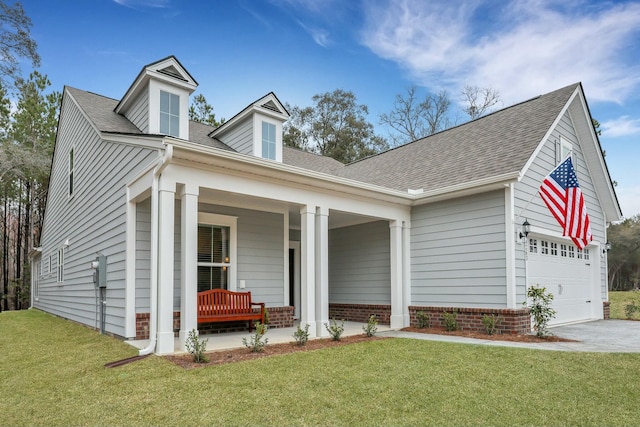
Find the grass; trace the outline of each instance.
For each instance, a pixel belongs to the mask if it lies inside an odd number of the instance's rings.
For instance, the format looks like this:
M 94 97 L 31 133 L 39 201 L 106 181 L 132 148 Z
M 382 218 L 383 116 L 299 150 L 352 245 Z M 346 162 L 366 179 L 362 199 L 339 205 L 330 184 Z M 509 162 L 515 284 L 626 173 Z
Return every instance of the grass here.
M 625 312 L 625 307 L 629 304 L 635 304 L 636 306 L 640 306 L 640 292 L 636 291 L 616 291 L 618 292 L 609 291 L 610 311 L 610 317 L 613 319 L 627 319 Z M 636 311 L 632 317 L 634 319 L 640 319 L 640 312 Z
M 340 425 L 351 426 L 390 425 L 430 425 L 447 426 L 470 425 L 585 425 L 637 425 L 640 419 L 640 354 L 568 353 L 434 342 L 405 339 L 391 339 L 185 371 L 162 358 L 155 356 L 113 369 L 103 368 L 105 363 L 134 355 L 135 351 L 127 345 L 78 325 L 34 310 L 0 313 L 0 424 L 20 426 L 97 425 Z

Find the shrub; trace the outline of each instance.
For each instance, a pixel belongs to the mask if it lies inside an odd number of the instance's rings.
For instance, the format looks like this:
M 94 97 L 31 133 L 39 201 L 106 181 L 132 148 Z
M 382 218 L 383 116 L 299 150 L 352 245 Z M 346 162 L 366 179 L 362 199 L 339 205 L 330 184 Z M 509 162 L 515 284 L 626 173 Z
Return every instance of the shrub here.
M 550 307 L 554 295 L 547 291 L 545 287 L 541 287 L 531 286 L 527 291 L 527 298 L 531 300 L 530 313 L 533 319 L 534 327 L 537 336 L 542 337 L 548 334 L 547 328 L 548 322 L 556 316 L 556 311 Z M 527 300 L 522 304 L 526 306 Z
M 264 348 L 268 342 L 268 338 L 263 338 L 267 331 L 267 325 L 256 322 L 255 325 L 255 331 L 253 335 L 252 334 L 249 341 L 247 338 L 242 338 L 243 344 L 253 352 L 263 352 Z
M 300 328 L 298 324 L 297 329 L 294 333 L 293 336 L 298 346 L 304 346 L 307 342 L 309 338 L 309 324 L 306 324 L 304 330 Z
M 457 312 L 455 312 L 449 313 L 445 311 L 442 315 L 442 321 L 443 325 L 447 331 L 455 331 L 458 329 L 457 320 Z
M 332 319 L 331 323 L 332 321 L 331 327 L 330 325 L 326 323 L 324 324 L 326 329 L 329 333 L 334 341 L 339 341 L 343 332 L 344 332 L 344 320 L 342 320 L 342 322 L 340 326 L 338 326 L 336 321 Z
M 640 306 L 630 303 L 625 306 L 625 312 L 626 318 L 630 319 L 634 317 L 634 313 L 639 312 L 640 312 Z
M 362 328 L 364 332 L 367 337 L 371 337 L 374 336 L 377 331 L 378 320 L 377 319 L 375 314 L 372 314 L 369 318 L 367 323 L 368 324 L 362 327 Z
M 485 314 L 482 319 L 482 322 L 488 335 L 493 335 L 495 332 L 497 327 L 502 320 L 502 316 L 497 316 L 493 314 L 489 316 Z
M 196 330 L 192 329 L 188 334 L 188 336 L 185 342 L 185 346 L 188 353 L 192 355 L 194 362 L 199 363 L 207 363 L 209 360 L 207 356 L 204 353 L 206 350 L 208 339 L 200 339 Z
M 418 323 L 418 327 L 421 328 L 429 328 L 430 326 L 430 318 L 429 314 L 424 312 L 425 311 L 420 311 L 416 313 L 416 318 Z

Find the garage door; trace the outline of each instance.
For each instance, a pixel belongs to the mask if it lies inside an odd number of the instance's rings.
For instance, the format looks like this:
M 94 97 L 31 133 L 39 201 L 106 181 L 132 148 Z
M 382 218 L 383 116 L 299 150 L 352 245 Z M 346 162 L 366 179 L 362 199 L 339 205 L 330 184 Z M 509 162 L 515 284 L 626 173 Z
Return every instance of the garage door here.
M 591 254 L 588 248 L 581 250 L 566 241 L 541 238 L 530 238 L 528 243 L 527 280 L 529 286 L 534 285 L 543 286 L 554 295 L 553 308 L 557 311 L 556 318 L 548 323 L 553 325 L 586 320 L 592 318 L 592 292 L 592 277 Z

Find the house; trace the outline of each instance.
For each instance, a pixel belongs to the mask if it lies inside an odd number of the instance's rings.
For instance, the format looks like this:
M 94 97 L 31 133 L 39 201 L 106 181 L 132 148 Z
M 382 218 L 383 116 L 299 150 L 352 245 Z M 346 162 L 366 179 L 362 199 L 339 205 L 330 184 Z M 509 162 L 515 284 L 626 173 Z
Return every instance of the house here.
M 504 318 L 500 328 L 507 333 L 530 330 L 529 312 L 522 307 L 528 285 L 544 285 L 555 295 L 556 324 L 607 317 L 606 224 L 621 218 L 621 213 L 581 85 L 573 84 L 431 136 L 348 165 L 324 157 L 282 146 L 282 126 L 289 114 L 273 92 L 253 102 L 221 126 L 214 128 L 188 120 L 189 97 L 198 83 L 173 55 L 144 67 L 119 101 L 70 87 L 64 89 L 41 244 L 34 258 L 32 306 L 126 339 L 149 338 L 147 352 L 174 353 L 174 335 L 182 346 L 189 330 L 197 329 L 196 292 L 219 287 L 234 291 L 247 290 L 268 308 L 272 327 L 292 326 L 295 318 L 310 326 L 311 336 L 327 335 L 323 324 L 334 318 L 365 322 L 371 313 L 395 329 L 415 324 L 417 311 L 429 312 L 434 323 L 444 311 L 458 311 L 458 322 L 465 328 L 481 328 L 481 315 L 494 313 Z M 537 193 L 543 179 L 568 153 L 572 155 L 591 221 L 593 242 L 580 251 L 567 239 Z M 522 235 L 525 220 L 532 226 L 527 236 Z

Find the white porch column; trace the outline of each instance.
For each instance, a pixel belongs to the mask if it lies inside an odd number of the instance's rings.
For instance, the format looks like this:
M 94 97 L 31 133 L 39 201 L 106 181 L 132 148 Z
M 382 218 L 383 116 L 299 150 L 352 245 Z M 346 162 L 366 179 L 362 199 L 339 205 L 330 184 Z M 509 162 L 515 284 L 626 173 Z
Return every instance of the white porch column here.
M 174 305 L 173 297 L 174 277 L 174 246 L 175 210 L 174 206 L 175 200 L 175 182 L 168 182 L 161 178 L 159 185 L 158 216 L 158 313 L 158 328 L 156 353 L 161 354 L 174 353 L 173 313 Z
M 199 187 L 192 184 L 185 184 L 181 196 L 181 294 L 180 298 L 181 302 L 181 315 L 179 341 L 181 350 L 186 350 L 185 345 L 189 332 L 194 329 L 197 330 L 197 244 L 198 218 L 198 203 Z
M 315 295 L 316 325 L 317 337 L 330 336 L 324 325 L 329 322 L 329 304 L 328 295 L 329 295 L 328 282 L 328 208 L 319 206 L 316 210 L 315 225 L 315 244 L 316 248 L 315 279 Z
M 315 306 L 315 207 L 311 206 L 305 206 L 301 208 L 301 300 L 300 323 L 303 328 L 307 323 L 309 326 L 309 333 L 311 337 L 316 337 Z
M 402 265 L 403 287 L 403 327 L 407 327 L 410 326 L 410 318 L 409 307 L 411 304 L 411 246 L 410 248 L 411 240 L 411 225 L 409 221 L 403 221 L 403 234 L 402 238 L 403 244 L 403 249 L 402 253 L 403 261 Z
M 402 221 L 390 221 L 390 250 L 391 292 L 391 309 L 390 324 L 391 328 L 402 328 L 404 323 L 403 296 L 403 281 L 402 272 L 403 268 L 402 255 L 403 250 L 402 239 Z

